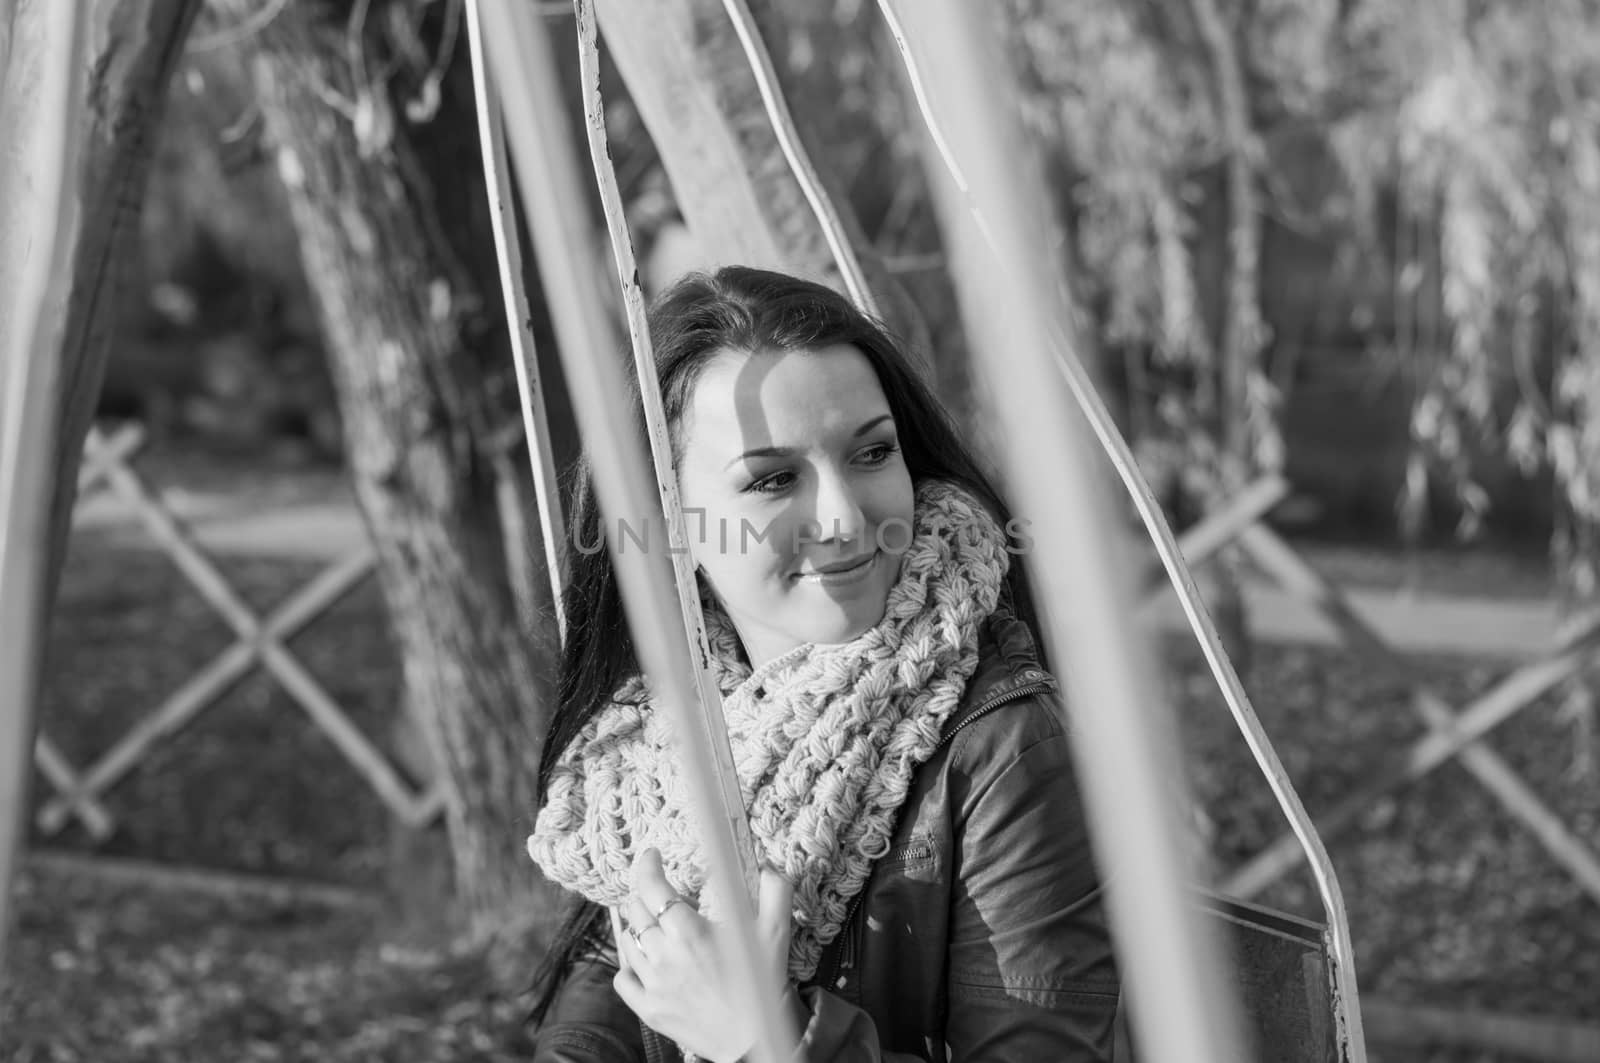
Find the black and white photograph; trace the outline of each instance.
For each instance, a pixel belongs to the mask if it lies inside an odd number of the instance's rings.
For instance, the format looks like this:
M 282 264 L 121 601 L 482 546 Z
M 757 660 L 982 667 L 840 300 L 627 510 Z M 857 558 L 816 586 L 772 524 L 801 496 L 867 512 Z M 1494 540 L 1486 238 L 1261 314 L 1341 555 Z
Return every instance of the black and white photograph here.
M 58 1063 L 1600 1063 L 1600 3 L 1545 0 L 0 0 L 0 1061 Z

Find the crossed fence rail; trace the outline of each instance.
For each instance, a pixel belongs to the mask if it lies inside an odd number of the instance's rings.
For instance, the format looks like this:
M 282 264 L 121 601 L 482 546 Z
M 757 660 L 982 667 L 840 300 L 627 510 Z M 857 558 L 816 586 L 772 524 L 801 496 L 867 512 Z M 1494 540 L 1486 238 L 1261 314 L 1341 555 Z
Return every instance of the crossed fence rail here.
M 34 746 L 34 762 L 54 793 L 37 804 L 35 824 L 46 837 L 58 834 L 75 818 L 97 842 L 115 833 L 117 817 L 107 803 L 110 790 L 160 744 L 202 714 L 252 671 L 263 670 L 282 687 L 398 820 L 414 826 L 431 822 L 443 808 L 438 786 L 416 790 L 285 645 L 373 574 L 376 553 L 366 543 L 325 566 L 265 615 L 254 611 L 224 577 L 191 528 L 134 467 L 144 437 L 137 425 L 123 425 L 108 434 L 97 427 L 89 434 L 78 478 L 79 499 L 108 488 L 137 516 L 149 537 L 205 599 L 236 638 L 86 765 L 74 765 L 51 738 L 44 720 Z M 1590 841 L 1573 830 L 1487 743 L 1489 732 L 1590 664 L 1600 643 L 1600 614 L 1571 621 L 1547 655 L 1521 664 L 1470 703 L 1457 709 L 1427 687 L 1404 652 L 1385 639 L 1345 595 L 1263 522 L 1288 489 L 1283 480 L 1270 476 L 1248 487 L 1180 538 L 1188 564 L 1196 568 L 1226 548 L 1238 549 L 1282 590 L 1312 605 L 1333 624 L 1345 646 L 1412 687 L 1412 708 L 1428 729 L 1405 750 L 1315 819 L 1325 839 L 1353 825 L 1376 801 L 1451 762 L 1459 762 L 1511 816 L 1521 823 L 1585 892 L 1600 904 L 1600 859 Z M 1299 865 L 1302 855 L 1293 835 L 1286 833 L 1224 878 L 1224 893 L 1252 898 Z M 1153 588 L 1145 599 L 1152 604 L 1164 591 Z
M 35 823 L 47 837 L 59 833 L 75 817 L 96 841 L 103 841 L 115 831 L 115 817 L 105 803 L 107 792 L 154 749 L 221 699 L 232 687 L 258 669 L 266 672 L 296 703 L 396 817 L 409 825 L 426 824 L 442 810 L 442 793 L 436 786 L 416 791 L 285 644 L 368 578 L 375 565 L 375 550 L 367 543 L 326 565 L 266 615 L 258 614 L 229 583 L 186 523 L 134 468 L 133 459 L 144 439 L 137 425 L 125 425 L 107 437 L 98 427 L 90 431 L 78 480 L 80 501 L 103 484 L 137 515 L 146 532 L 231 630 L 236 640 L 194 673 L 87 766 L 74 766 L 49 737 L 48 721 L 42 721 L 34 750 L 35 762 L 55 793 L 36 808 Z

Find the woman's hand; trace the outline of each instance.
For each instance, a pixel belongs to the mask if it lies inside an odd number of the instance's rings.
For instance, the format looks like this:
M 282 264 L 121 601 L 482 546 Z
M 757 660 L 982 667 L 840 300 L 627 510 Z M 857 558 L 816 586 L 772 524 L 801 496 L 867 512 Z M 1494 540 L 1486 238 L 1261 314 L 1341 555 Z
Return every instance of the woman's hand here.
M 650 1027 L 696 1055 L 715 1061 L 738 1061 L 756 1044 L 760 1019 L 753 1009 L 741 1007 L 742 988 L 730 957 L 731 941 L 725 931 L 706 920 L 668 885 L 657 850 L 639 853 L 632 867 L 633 891 L 623 911 L 625 927 L 613 909 L 612 920 L 621 963 L 613 984 L 624 1001 Z M 758 896 L 757 930 L 764 954 L 773 959 L 772 985 L 784 985 L 791 931 L 792 887 L 774 871 L 762 870 Z

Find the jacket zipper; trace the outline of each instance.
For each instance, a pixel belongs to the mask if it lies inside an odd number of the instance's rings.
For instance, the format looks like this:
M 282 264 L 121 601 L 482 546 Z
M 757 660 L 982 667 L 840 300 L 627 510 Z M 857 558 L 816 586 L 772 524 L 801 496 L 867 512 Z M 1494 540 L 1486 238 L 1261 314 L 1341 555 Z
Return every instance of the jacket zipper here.
M 641 1022 L 642 1039 L 647 1063 L 666 1063 L 666 1053 L 660 1037 L 652 1028 Z
M 936 750 L 947 744 L 965 728 L 997 707 L 1031 694 L 1050 692 L 1052 688 L 1048 682 L 1034 682 L 1021 685 L 996 697 L 972 712 L 953 729 L 942 737 L 936 746 Z
M 865 887 L 853 898 L 840 932 L 845 935 L 834 969 L 831 981 L 832 987 L 836 989 L 843 988 L 842 972 L 854 966 L 855 956 L 855 935 L 852 929 L 852 922 L 865 893 Z
M 998 707 L 1027 695 L 1048 692 L 1053 688 L 1047 682 L 1033 682 L 1021 685 L 983 704 L 971 713 L 948 733 L 942 736 L 935 750 L 942 748 L 969 725 Z M 829 984 L 835 989 L 842 988 L 841 974 L 854 965 L 856 937 L 852 930 L 852 922 L 865 894 L 864 888 L 853 898 L 840 932 L 846 935 L 832 973 Z

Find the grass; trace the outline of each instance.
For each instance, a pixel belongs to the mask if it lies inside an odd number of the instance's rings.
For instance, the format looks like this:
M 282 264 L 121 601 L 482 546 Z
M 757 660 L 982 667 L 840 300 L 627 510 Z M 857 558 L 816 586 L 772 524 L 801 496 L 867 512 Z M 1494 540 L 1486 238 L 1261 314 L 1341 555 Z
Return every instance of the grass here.
M 211 896 L 82 878 L 37 865 L 21 874 L 14 895 L 17 917 L 0 1004 L 0 1058 L 18 1062 L 258 1060 L 492 1060 L 522 1058 L 527 1048 L 519 1019 L 527 1002 L 503 990 L 480 956 L 402 945 L 378 909 Z M 76 823 L 56 838 L 33 835 L 33 845 L 282 879 L 306 879 L 377 890 L 383 881 L 389 825 L 384 807 L 282 687 L 258 671 L 157 747 L 105 799 L 117 818 L 117 834 L 98 847 Z M 91 760 L 232 640 L 220 619 L 161 554 L 115 548 L 81 536 L 68 557 L 50 640 L 41 727 L 77 765 Z M 360 728 L 382 748 L 396 712 L 398 666 L 375 585 L 369 579 L 289 644 L 291 649 Z M 317 566 L 223 559 L 223 573 L 253 607 L 263 610 L 294 591 Z M 36 776 L 35 799 L 50 792 Z
M 0 1002 L 0 1058 L 20 1061 L 500 1060 L 527 1053 L 519 1018 L 526 1003 L 475 955 L 403 947 L 374 912 L 154 890 L 34 868 L 16 884 L 17 922 Z M 1364 992 L 1392 1000 L 1600 1021 L 1600 911 L 1458 765 L 1450 765 L 1372 809 L 1351 832 L 1329 841 L 1350 908 Z M 257 673 L 160 746 L 108 794 L 118 833 L 97 849 L 77 826 L 35 844 L 273 876 L 296 876 L 376 889 L 383 882 L 388 822 L 383 807 L 281 687 Z M 41 724 L 75 763 L 88 762 L 230 641 L 222 624 L 163 557 L 82 537 L 69 556 L 50 642 Z M 1421 732 L 1403 689 L 1357 659 L 1335 651 L 1261 646 L 1250 681 L 1258 710 L 1312 813 L 1328 806 Z M 1225 716 L 1197 653 L 1176 640 L 1165 650 L 1169 688 L 1183 723 L 1186 757 L 1215 827 L 1212 846 L 1220 866 L 1232 866 L 1282 830 L 1282 822 Z M 375 587 L 369 580 L 291 646 L 363 731 L 384 746 L 396 709 L 398 665 Z M 1553 704 L 1541 704 L 1495 732 L 1492 743 L 1591 844 L 1600 847 L 1600 788 L 1579 755 L 1590 743 Z M 232 560 L 225 572 L 254 607 L 266 609 L 293 591 L 315 566 Z M 1496 672 L 1455 659 L 1423 662 L 1429 683 L 1460 704 L 1495 681 Z M 1296 874 L 1263 899 L 1286 910 L 1317 914 L 1306 876 Z M 1490 1058 L 1461 1051 L 1402 1056 L 1373 1051 L 1374 1059 L 1463 1063 Z M 1385 558 L 1368 556 L 1342 562 L 1381 585 Z M 1430 569 L 1434 587 L 1450 578 Z
M 384 808 L 305 712 L 272 677 L 259 670 L 247 676 L 174 736 L 162 742 L 112 791 L 111 804 L 128 812 L 105 851 L 151 859 L 370 884 L 381 867 Z M 98 755 L 234 640 L 222 620 L 163 555 L 150 551 L 97 549 L 93 541 L 75 544 L 68 559 L 49 646 L 40 725 L 74 763 L 83 764 Z M 369 579 L 287 645 L 360 729 L 380 747 L 386 747 L 397 707 L 398 669 L 375 584 Z M 313 565 L 223 559 L 222 572 L 251 606 L 264 611 L 296 589 L 318 569 Z M 71 846 L 85 841 L 76 826 L 63 841 Z
M 1396 1001 L 1600 1022 L 1600 1002 L 1589 988 L 1600 983 L 1600 910 L 1521 826 L 1457 763 L 1449 763 L 1416 784 L 1375 803 L 1349 832 L 1326 839 L 1349 906 L 1363 993 Z M 1250 685 L 1259 711 L 1305 804 L 1315 817 L 1422 733 L 1404 691 L 1339 652 L 1280 648 L 1261 652 Z M 1284 829 L 1281 820 L 1210 687 L 1201 662 L 1186 647 L 1173 654 L 1175 683 L 1189 692 L 1182 703 L 1189 761 L 1216 825 L 1216 850 L 1224 866 L 1233 866 Z M 1600 847 L 1600 788 L 1580 757 L 1581 734 L 1553 703 L 1533 705 L 1491 735 L 1492 745 L 1592 847 Z M 1495 673 L 1444 660 L 1425 662 L 1431 688 L 1460 705 L 1492 682 Z M 1308 874 L 1301 873 L 1270 889 L 1264 901 L 1313 918 L 1319 914 Z M 1444 1053 L 1429 1058 L 1467 1061 L 1480 1056 Z
M 223 1060 L 346 1061 L 508 1060 L 527 1057 L 518 1022 L 522 1003 L 493 989 L 492 980 L 474 956 L 408 952 L 382 946 L 372 917 L 350 912 L 227 901 L 196 894 L 167 894 L 29 872 L 18 883 L 19 918 L 9 986 L 0 1009 L 0 1055 L 15 1063 L 119 1060 L 155 1063 L 210 1063 Z

